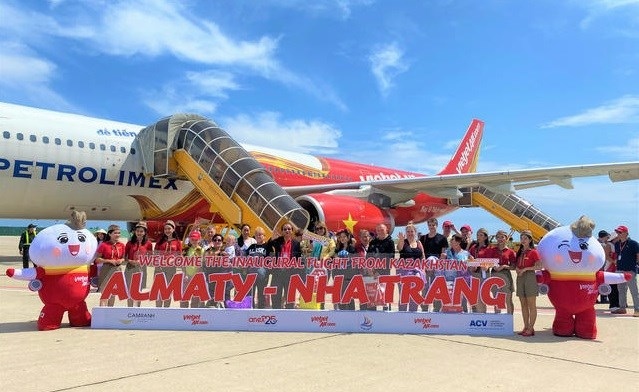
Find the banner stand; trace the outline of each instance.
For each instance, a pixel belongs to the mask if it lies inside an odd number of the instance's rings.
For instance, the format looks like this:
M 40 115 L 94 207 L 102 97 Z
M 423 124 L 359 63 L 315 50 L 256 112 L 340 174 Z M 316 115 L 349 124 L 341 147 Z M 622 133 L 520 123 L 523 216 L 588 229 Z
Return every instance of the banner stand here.
M 362 333 L 423 334 L 448 334 L 482 336 L 513 336 L 513 315 L 488 313 L 461 313 L 358 311 L 246 309 L 186 308 L 158 308 L 94 307 L 92 311 L 92 328 L 99 329 L 143 330 L 161 330 L 190 331 L 194 330 L 211 331 L 303 332 Z

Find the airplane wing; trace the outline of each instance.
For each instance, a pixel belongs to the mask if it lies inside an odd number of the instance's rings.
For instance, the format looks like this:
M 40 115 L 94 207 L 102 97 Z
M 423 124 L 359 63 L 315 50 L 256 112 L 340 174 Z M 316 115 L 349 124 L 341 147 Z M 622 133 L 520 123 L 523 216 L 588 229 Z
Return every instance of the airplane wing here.
M 482 186 L 496 193 L 505 194 L 513 193 L 517 190 L 550 185 L 557 185 L 567 189 L 573 189 L 571 178 L 608 175 L 612 182 L 626 181 L 639 179 L 639 161 L 627 162 L 554 167 L 475 173 L 450 174 L 420 177 L 370 181 L 364 181 L 318 185 L 284 187 L 286 191 L 294 197 L 310 193 L 326 192 L 340 194 L 350 194 L 357 197 L 357 191 L 364 197 L 373 192 L 393 195 L 393 202 L 409 201 L 416 193 L 423 192 L 433 196 L 454 198 L 462 196 L 459 188 L 478 186 Z

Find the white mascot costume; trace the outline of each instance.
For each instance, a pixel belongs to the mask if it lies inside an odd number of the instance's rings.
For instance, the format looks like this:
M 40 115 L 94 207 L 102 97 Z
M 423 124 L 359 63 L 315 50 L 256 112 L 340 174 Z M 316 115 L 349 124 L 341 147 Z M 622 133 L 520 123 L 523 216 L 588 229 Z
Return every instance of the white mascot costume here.
M 18 269 L 9 268 L 6 272 L 6 276 L 21 280 L 28 280 L 30 289 L 37 291 L 44 305 L 38 320 L 38 330 L 52 330 L 60 327 L 64 313 L 68 312 L 69 321 L 71 326 L 89 326 L 91 322 L 91 315 L 87 308 L 85 300 L 90 290 L 90 265 L 97 249 L 97 241 L 95 237 L 89 230 L 85 229 L 86 217 L 85 213 L 74 211 L 71 220 L 65 224 L 56 224 L 41 231 L 34 239 L 29 250 L 30 257 L 37 266 L 36 268 Z
M 564 226 L 553 229 L 542 238 L 538 245 L 538 251 L 541 257 L 544 269 L 538 277 L 538 281 L 546 286 L 548 296 L 556 311 L 553 326 L 553 333 L 558 336 L 575 336 L 586 339 L 593 339 L 597 338 L 595 303 L 600 290 L 605 295 L 610 289 L 609 284 L 621 283 L 631 278 L 628 274 L 605 272 L 600 270 L 605 262 L 605 255 L 602 245 L 591 235 L 596 224 L 586 216 L 582 216 L 570 226 Z

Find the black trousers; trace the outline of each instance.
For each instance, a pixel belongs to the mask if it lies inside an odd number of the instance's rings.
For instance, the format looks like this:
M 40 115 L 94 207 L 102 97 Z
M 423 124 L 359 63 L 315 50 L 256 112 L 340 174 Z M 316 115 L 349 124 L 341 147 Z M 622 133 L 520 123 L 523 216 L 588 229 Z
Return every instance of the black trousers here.
M 29 260 L 30 262 L 29 254 L 29 250 L 30 246 L 28 245 L 23 245 L 22 258 L 23 263 L 23 267 L 24 269 L 29 268 Z

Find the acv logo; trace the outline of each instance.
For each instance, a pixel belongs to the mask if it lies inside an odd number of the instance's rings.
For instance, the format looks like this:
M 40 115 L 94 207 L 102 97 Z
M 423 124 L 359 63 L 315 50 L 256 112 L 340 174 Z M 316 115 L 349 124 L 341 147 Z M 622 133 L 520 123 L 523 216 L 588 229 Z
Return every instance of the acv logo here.
M 488 323 L 488 321 L 486 320 L 471 320 L 470 322 L 470 326 L 481 327 L 486 327 Z

